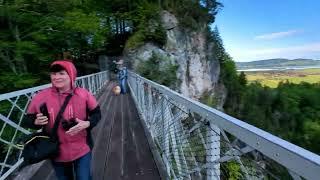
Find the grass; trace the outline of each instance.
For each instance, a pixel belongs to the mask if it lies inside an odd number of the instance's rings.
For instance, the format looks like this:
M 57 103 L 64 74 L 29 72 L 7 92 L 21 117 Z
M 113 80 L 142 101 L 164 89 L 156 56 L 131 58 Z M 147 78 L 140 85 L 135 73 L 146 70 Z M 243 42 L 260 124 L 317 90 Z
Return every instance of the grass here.
M 247 78 L 249 83 L 251 83 L 257 81 L 261 83 L 263 85 L 273 88 L 277 87 L 279 82 L 288 80 L 289 82 L 296 83 L 304 82 L 313 83 L 319 83 L 320 81 L 320 69 L 305 69 L 303 70 L 294 70 L 274 71 L 263 71 L 249 72 L 245 72 Z

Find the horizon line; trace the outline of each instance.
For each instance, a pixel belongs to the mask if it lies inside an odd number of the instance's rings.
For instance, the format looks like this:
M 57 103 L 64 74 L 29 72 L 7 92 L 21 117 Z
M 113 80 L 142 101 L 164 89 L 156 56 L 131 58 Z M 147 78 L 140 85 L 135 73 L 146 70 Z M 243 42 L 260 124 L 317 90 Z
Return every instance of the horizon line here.
M 320 61 L 320 58 L 268 58 L 266 59 L 252 60 L 239 61 L 233 60 L 235 62 L 249 62 L 258 61 L 271 60 L 278 59 L 293 60 L 297 60 L 301 59 L 306 60 L 313 60 Z

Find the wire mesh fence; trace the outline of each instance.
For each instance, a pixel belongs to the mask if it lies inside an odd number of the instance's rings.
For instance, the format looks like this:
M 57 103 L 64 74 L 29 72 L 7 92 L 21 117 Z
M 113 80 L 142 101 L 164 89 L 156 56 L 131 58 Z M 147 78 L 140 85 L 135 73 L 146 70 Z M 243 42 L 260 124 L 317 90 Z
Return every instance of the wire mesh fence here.
M 161 156 L 164 168 L 169 179 L 304 179 L 315 179 L 319 176 L 319 172 L 313 170 L 320 170 L 320 160 L 319 156 L 307 151 L 256 128 L 226 115 L 222 119 L 217 113 L 224 114 L 197 102 L 186 98 L 174 92 L 169 89 L 130 72 L 129 75 L 129 84 L 132 94 L 141 117 L 145 124 L 157 149 L 157 153 Z M 270 139 L 274 139 L 275 143 L 270 141 Z M 294 146 L 294 150 L 289 148 Z M 234 122 L 238 124 L 231 124 Z
M 46 88 L 52 86 L 49 84 L 36 87 L 13 92 L 0 95 L 0 157 L 0 179 L 4 179 L 18 167 L 23 161 L 21 157 L 22 149 L 17 146 L 16 144 L 19 139 L 31 133 L 29 130 L 22 127 L 21 126 L 27 108 L 33 96 L 39 91 Z M 94 94 L 98 93 L 101 88 L 105 83 L 108 79 L 108 75 L 106 71 L 98 73 L 84 76 L 77 78 L 76 83 L 78 87 L 83 87 L 87 89 Z

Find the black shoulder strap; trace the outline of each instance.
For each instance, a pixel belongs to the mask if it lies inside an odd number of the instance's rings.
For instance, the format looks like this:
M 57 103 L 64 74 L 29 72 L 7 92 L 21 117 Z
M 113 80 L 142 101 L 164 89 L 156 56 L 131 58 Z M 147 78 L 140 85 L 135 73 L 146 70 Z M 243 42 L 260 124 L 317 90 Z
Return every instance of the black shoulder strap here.
M 57 131 L 59 124 L 61 118 L 63 113 L 65 110 L 65 109 L 73 94 L 72 93 L 70 94 L 66 97 L 64 102 L 57 116 L 56 117 L 52 131 L 52 136 L 56 138 L 57 136 Z

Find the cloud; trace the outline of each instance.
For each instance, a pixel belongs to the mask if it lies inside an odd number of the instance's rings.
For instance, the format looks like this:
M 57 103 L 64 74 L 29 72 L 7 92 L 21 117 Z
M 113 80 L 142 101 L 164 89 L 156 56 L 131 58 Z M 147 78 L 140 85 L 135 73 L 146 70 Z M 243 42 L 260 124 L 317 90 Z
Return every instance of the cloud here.
M 254 37 L 255 40 L 270 40 L 277 39 L 290 36 L 297 34 L 303 31 L 299 30 L 289 30 L 291 31 L 278 32 L 266 34 L 260 35 Z
M 314 42 L 316 43 L 303 44 L 305 45 L 292 46 L 276 48 L 254 49 L 235 49 L 231 52 L 230 53 L 235 59 L 235 61 L 241 61 L 256 60 L 274 58 L 286 58 L 290 59 L 297 58 L 308 58 L 319 59 L 320 55 L 320 42 Z
M 275 54 L 282 53 L 280 54 L 288 53 L 286 54 L 295 53 L 302 53 L 315 52 L 319 52 L 320 54 L 320 42 L 316 43 L 314 43 L 297 46 L 293 46 L 281 48 L 272 48 L 262 49 L 252 50 L 248 53 L 251 54 L 259 55 L 262 54 Z

